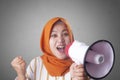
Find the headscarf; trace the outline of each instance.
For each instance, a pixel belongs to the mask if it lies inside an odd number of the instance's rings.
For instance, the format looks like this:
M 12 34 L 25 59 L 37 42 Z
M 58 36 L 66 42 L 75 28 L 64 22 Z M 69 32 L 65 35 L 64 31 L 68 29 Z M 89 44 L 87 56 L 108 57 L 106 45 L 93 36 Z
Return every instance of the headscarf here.
M 51 52 L 49 43 L 50 35 L 52 28 L 55 22 L 58 22 L 56 21 L 60 20 L 65 23 L 68 30 L 68 31 L 70 38 L 71 43 L 73 40 L 74 40 L 72 32 L 70 28 L 70 26 L 67 21 L 63 18 L 59 17 L 54 17 L 56 18 L 53 18 L 47 22 L 43 29 L 43 30 L 40 41 L 40 47 L 43 52 L 43 55 L 41 57 L 43 61 L 43 63 L 45 66 L 48 72 L 51 76 L 62 76 L 69 71 L 69 68 L 72 63 L 72 60 L 70 58 L 64 59 L 59 59 L 52 54 L 54 53 Z

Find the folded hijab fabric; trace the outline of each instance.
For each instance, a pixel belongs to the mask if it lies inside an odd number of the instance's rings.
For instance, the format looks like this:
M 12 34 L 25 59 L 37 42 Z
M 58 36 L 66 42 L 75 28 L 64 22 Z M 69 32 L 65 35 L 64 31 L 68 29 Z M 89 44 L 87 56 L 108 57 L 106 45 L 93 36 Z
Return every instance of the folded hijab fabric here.
M 51 76 L 62 76 L 69 71 L 69 68 L 72 63 L 72 60 L 68 58 L 69 59 L 65 59 L 63 60 L 64 59 L 59 59 L 53 55 L 50 49 L 49 42 L 50 34 L 54 23 L 58 21 L 59 20 L 60 20 L 65 23 L 68 30 L 68 31 L 70 38 L 71 43 L 73 40 L 74 40 L 72 32 L 70 28 L 70 26 L 67 21 L 63 18 L 59 17 L 54 17 L 56 18 L 53 18 L 47 22 L 43 29 L 43 30 L 40 41 L 40 47 L 43 52 L 43 55 L 41 57 L 43 61 L 43 63 L 45 66 L 48 72 Z

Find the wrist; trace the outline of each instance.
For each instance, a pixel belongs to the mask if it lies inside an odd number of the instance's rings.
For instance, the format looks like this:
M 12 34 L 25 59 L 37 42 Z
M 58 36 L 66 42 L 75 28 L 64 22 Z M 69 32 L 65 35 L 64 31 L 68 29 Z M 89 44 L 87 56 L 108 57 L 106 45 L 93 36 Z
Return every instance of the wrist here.
M 18 75 L 17 80 L 26 80 L 26 76 L 24 75 Z

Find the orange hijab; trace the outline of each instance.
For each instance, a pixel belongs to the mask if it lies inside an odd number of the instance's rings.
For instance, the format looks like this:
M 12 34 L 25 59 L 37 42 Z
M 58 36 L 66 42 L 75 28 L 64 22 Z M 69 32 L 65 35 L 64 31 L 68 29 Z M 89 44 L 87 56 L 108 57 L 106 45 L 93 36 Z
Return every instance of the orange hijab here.
M 72 63 L 72 60 L 70 59 L 64 59 L 66 60 L 59 59 L 53 55 L 50 49 L 49 42 L 50 34 L 54 23 L 59 20 L 63 21 L 67 26 L 66 26 L 68 30 L 70 38 L 70 41 L 73 41 L 74 40 L 72 32 L 68 23 L 64 18 L 58 17 L 54 17 L 56 18 L 53 18 L 47 22 L 47 23 L 44 27 L 41 37 L 40 44 L 41 50 L 43 51 L 43 55 L 41 57 L 43 61 L 43 63 L 45 66 L 48 72 L 51 76 L 61 76 L 65 74 L 65 73 L 69 71 L 69 68 Z

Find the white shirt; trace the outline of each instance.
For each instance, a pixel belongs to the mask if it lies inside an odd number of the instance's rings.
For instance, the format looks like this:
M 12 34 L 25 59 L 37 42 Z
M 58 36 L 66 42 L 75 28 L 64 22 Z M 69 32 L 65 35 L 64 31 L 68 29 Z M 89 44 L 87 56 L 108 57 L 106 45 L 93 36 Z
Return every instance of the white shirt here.
M 42 59 L 39 57 L 41 56 L 34 58 L 30 63 L 28 66 L 27 71 L 27 76 L 28 80 L 71 80 L 70 73 L 69 72 L 67 73 L 63 76 L 57 76 L 57 77 L 49 75 L 49 74 L 46 69 L 44 65 L 43 64 Z

